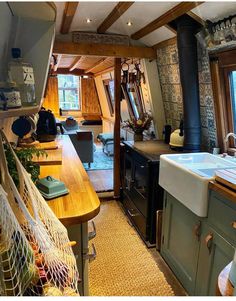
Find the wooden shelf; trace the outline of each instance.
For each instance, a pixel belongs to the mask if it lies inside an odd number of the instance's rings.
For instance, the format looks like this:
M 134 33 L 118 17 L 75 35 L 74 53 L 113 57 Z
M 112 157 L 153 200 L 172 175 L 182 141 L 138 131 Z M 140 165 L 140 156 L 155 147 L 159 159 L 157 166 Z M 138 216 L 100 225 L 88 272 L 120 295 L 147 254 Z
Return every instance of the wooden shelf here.
M 37 113 L 39 109 L 39 106 L 33 106 L 29 107 L 23 107 L 16 109 L 10 109 L 6 111 L 0 111 L 0 119 L 11 117 L 23 116 L 24 115 L 29 115 Z

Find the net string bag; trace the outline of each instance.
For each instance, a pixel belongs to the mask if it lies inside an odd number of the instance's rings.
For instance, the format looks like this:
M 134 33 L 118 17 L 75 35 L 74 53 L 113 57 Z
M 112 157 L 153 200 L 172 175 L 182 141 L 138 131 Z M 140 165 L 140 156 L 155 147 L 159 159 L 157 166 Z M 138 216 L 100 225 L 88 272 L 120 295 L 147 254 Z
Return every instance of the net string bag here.
M 28 287 L 32 285 L 32 283 L 37 283 L 39 279 L 37 269 L 35 265 L 35 259 L 33 250 L 26 237 L 8 201 L 6 192 L 0 184 L 0 225 L 1 229 L 0 236 L 0 296 L 19 296 L 24 294 Z
M 10 206 L 17 207 L 17 211 L 14 207 L 14 212 L 17 212 L 17 217 L 26 236 L 33 250 L 35 258 L 35 264 L 38 270 L 39 275 L 39 279 L 38 283 L 32 285 L 26 292 L 26 294 L 33 295 L 78 295 L 78 287 L 79 275 L 74 255 L 71 247 L 66 228 L 61 223 L 54 214 L 32 181 L 30 176 L 22 165 L 7 139 L 3 131 L 0 129 L 0 154 L 4 162 L 0 167 L 4 169 L 3 173 L 4 177 L 3 181 L 10 189 L 10 193 L 15 197 L 10 200 Z M 4 140 L 7 150 L 11 152 L 14 158 L 19 178 L 19 185 L 18 189 L 9 173 L 3 143 Z

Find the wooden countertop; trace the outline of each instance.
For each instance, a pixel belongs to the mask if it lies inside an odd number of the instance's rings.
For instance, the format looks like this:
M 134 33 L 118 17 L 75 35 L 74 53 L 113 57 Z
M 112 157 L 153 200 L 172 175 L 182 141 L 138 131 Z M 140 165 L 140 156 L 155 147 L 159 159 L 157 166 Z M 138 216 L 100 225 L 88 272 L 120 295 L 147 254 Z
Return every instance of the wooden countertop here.
M 46 165 L 40 167 L 40 178 L 45 177 L 49 175 L 63 181 L 69 190 L 69 194 L 67 195 L 56 198 L 47 202 L 50 207 L 61 222 L 65 225 L 79 224 L 87 221 L 95 217 L 100 212 L 100 201 L 79 158 L 68 135 L 60 135 L 57 140 L 58 146 L 62 148 L 62 165 Z
M 210 189 L 217 192 L 225 197 L 231 201 L 235 203 L 236 203 L 236 193 L 235 191 L 228 188 L 221 184 L 216 182 L 217 181 L 210 181 L 209 184 L 209 189 Z
M 233 287 L 230 281 L 229 280 L 229 274 L 232 263 L 231 261 L 223 270 L 222 270 L 218 278 L 218 284 L 217 291 L 217 295 L 222 296 L 233 296 Z

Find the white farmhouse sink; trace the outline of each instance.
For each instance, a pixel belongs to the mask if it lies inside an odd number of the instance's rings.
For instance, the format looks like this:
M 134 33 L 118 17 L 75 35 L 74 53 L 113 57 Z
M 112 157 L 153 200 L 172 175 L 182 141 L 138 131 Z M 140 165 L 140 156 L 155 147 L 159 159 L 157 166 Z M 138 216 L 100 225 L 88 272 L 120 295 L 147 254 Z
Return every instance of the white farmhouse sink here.
M 221 169 L 236 168 L 236 162 L 232 162 L 208 153 L 202 153 L 171 154 L 167 155 L 160 155 L 160 166 L 159 185 L 163 187 L 168 192 L 177 199 L 184 205 L 198 216 L 203 217 L 207 217 L 208 201 L 208 182 L 213 179 L 214 179 L 215 171 Z
M 221 155 L 214 155 L 218 157 L 218 158 L 222 158 L 226 160 L 236 164 L 236 156 L 233 156 L 227 155 L 224 157 Z

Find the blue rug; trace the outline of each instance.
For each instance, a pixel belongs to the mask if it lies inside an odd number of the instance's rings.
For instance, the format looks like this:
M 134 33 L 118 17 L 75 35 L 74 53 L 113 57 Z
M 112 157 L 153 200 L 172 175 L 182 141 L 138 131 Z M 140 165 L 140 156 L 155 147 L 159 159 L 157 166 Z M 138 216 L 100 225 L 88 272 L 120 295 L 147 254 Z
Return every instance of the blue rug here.
M 87 163 L 83 163 L 85 170 L 89 171 L 94 170 L 104 170 L 113 169 L 113 156 L 108 156 L 105 154 L 103 152 L 101 147 L 97 147 L 95 152 L 94 153 L 94 162 L 92 163 L 91 164 L 90 168 L 89 168 Z

